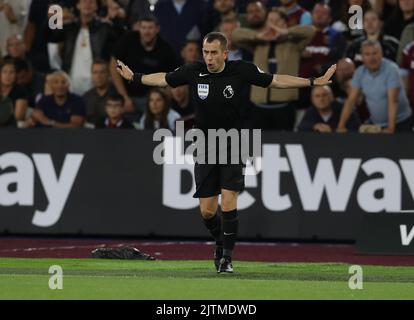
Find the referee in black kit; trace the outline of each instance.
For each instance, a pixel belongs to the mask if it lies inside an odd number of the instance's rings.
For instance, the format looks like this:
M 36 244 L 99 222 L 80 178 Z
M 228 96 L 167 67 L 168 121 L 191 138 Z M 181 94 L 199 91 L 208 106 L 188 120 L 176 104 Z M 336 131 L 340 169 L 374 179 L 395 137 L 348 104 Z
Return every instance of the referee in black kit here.
M 169 73 L 157 73 L 145 75 L 140 73 L 134 73 L 124 64 L 118 60 L 118 71 L 122 77 L 139 85 L 166 87 L 167 86 L 176 87 L 188 84 L 192 101 L 195 107 L 195 126 L 205 132 L 209 129 L 241 129 L 240 109 L 242 104 L 242 93 L 246 85 L 276 88 L 297 88 L 313 86 L 323 86 L 331 83 L 330 79 L 336 70 L 336 65 L 331 66 L 324 76 L 314 79 L 308 79 L 285 75 L 274 75 L 266 73 L 253 64 L 242 60 L 236 61 L 226 61 L 228 53 L 227 44 L 227 38 L 222 33 L 213 32 L 206 35 L 203 41 L 203 56 L 204 62 L 196 62 L 185 65 Z M 196 184 L 196 192 L 193 197 L 199 198 L 201 214 L 205 225 L 216 241 L 216 247 L 214 257 L 214 262 L 218 273 L 233 273 L 232 254 L 235 245 L 238 229 L 237 196 L 244 188 L 243 164 L 200 164 L 196 163 L 194 168 Z M 222 222 L 218 212 L 218 194 L 221 194 Z

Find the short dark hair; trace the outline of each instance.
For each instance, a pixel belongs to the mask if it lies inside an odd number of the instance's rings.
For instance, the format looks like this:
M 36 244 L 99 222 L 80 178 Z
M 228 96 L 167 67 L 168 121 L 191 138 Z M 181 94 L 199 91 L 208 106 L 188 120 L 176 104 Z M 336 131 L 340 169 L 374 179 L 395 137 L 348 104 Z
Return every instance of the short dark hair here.
M 92 66 L 97 65 L 104 65 L 108 67 L 109 67 L 109 63 L 104 59 L 99 57 L 95 59 L 94 58 L 92 65 Z
M 109 94 L 106 100 L 107 102 L 110 101 L 120 102 L 123 106 L 125 101 L 125 100 L 123 96 L 118 93 L 112 93 L 110 94 Z
M 193 40 L 189 39 L 191 40 L 186 40 L 183 46 L 183 48 L 187 46 L 189 44 L 193 44 L 197 45 L 198 48 L 199 46 L 199 42 L 197 40 Z
M 16 63 L 15 65 L 15 60 L 12 58 L 8 58 L 1 61 L 0 68 L 1 71 L 6 65 L 12 65 L 16 71 L 17 73 Z
M 226 36 L 223 33 L 219 32 L 213 32 L 209 33 L 204 37 L 203 42 L 211 43 L 216 40 L 218 40 L 220 43 L 220 47 L 224 50 L 222 51 L 227 50 L 228 45 L 228 41 Z
M 159 25 L 159 21 L 156 16 L 152 15 L 148 15 L 144 16 L 140 18 L 139 18 L 137 22 L 139 23 L 144 22 L 152 22 L 156 24 L 158 27 Z
M 16 70 L 17 74 L 18 73 L 22 71 L 28 71 L 32 70 L 31 64 L 26 60 L 21 58 L 16 58 L 14 59 L 14 63 Z

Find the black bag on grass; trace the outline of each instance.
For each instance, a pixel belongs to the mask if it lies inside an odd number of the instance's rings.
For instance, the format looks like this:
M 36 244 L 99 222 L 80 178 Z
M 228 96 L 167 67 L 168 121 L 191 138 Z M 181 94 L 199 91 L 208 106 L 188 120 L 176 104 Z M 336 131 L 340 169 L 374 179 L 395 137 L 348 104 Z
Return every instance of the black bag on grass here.
M 91 254 L 92 258 L 113 259 L 118 259 L 139 260 L 155 260 L 155 258 L 147 254 L 141 252 L 137 249 L 133 247 L 123 247 L 119 248 L 98 248 L 92 251 Z

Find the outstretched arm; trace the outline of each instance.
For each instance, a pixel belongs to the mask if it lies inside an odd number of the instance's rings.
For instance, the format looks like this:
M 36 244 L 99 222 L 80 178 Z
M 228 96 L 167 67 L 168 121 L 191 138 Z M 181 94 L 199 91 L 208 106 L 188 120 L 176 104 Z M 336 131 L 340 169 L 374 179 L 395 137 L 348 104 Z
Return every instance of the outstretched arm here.
M 282 75 L 276 74 L 273 76 L 273 80 L 270 85 L 271 88 L 279 88 L 283 89 L 290 88 L 298 88 L 307 87 L 311 86 L 311 79 L 302 78 L 288 75 Z M 321 86 L 328 85 L 332 83 L 331 78 L 336 70 L 336 64 L 330 67 L 323 76 L 318 78 L 314 79 L 313 86 Z
M 168 85 L 165 78 L 166 74 L 167 73 L 152 73 L 154 74 L 142 75 L 141 80 L 142 85 L 151 86 L 165 87 Z M 120 75 L 125 79 L 128 81 L 134 81 L 134 74 L 129 67 L 119 60 L 117 60 L 117 70 Z

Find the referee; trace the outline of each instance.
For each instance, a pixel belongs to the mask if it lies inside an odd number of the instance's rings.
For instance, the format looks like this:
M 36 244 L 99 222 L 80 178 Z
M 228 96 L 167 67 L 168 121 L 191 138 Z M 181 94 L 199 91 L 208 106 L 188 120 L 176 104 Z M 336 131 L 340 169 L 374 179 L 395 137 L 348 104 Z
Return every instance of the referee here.
M 203 41 L 203 56 L 204 62 L 196 62 L 184 65 L 170 73 L 157 73 L 145 75 L 140 73 L 133 73 L 122 61 L 117 60 L 117 70 L 122 77 L 139 85 L 166 87 L 167 86 L 176 87 L 188 84 L 192 101 L 195 107 L 195 126 L 206 133 L 208 129 L 240 129 L 242 124 L 240 110 L 243 103 L 242 99 L 245 86 L 254 85 L 266 88 L 297 88 L 313 86 L 323 86 L 331 83 L 330 79 L 335 72 L 336 65 L 331 66 L 323 77 L 307 79 L 292 76 L 266 73 L 253 64 L 242 60 L 234 61 L 226 61 L 228 53 L 227 44 L 227 38 L 222 33 L 213 32 L 206 35 Z M 196 187 L 195 198 L 199 198 L 200 210 L 205 225 L 216 241 L 216 247 L 214 255 L 214 263 L 218 273 L 233 273 L 232 254 L 235 245 L 238 229 L 237 197 L 239 193 L 244 190 L 243 164 L 200 164 L 196 162 L 194 168 Z M 222 218 L 217 214 L 219 193 L 221 196 L 221 204 Z

